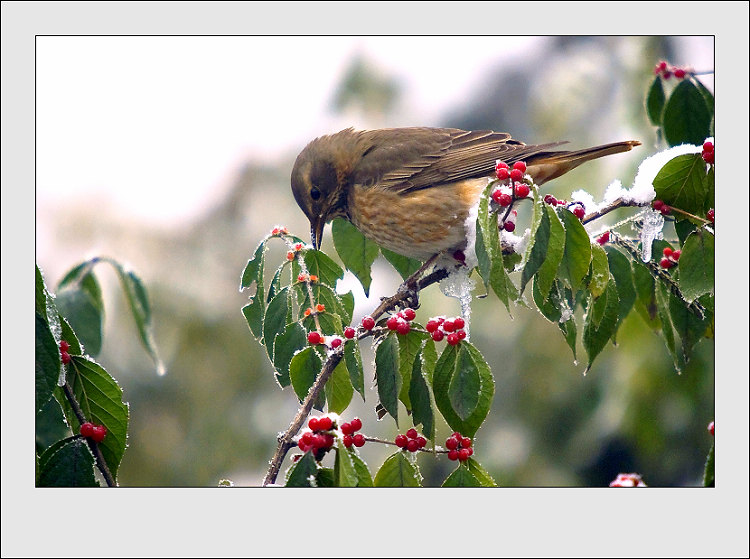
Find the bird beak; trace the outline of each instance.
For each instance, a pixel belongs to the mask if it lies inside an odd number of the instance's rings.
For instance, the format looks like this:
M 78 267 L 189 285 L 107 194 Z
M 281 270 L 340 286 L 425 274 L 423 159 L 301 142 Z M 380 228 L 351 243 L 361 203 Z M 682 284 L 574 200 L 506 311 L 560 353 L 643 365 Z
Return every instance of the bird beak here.
M 322 242 L 323 231 L 325 224 L 325 218 L 321 215 L 316 218 L 311 220 L 311 242 L 315 250 L 319 250 Z

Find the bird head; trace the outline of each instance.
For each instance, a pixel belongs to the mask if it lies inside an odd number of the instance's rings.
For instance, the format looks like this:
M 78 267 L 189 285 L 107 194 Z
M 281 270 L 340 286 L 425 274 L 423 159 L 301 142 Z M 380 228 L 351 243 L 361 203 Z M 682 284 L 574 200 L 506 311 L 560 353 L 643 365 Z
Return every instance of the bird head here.
M 341 135 L 351 131 L 346 130 L 337 134 L 321 137 L 309 143 L 296 159 L 291 176 L 291 187 L 295 200 L 309 220 L 311 228 L 311 241 L 315 250 L 320 247 L 325 224 L 338 216 L 347 217 L 346 197 L 353 158 L 357 157 L 355 152 L 346 148 L 351 146 Z

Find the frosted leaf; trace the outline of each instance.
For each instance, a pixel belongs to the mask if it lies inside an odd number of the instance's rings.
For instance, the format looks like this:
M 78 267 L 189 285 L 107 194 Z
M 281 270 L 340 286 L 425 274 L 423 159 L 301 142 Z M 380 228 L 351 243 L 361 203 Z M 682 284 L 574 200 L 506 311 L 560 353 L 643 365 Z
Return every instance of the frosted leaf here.
M 461 315 L 465 323 L 464 329 L 469 339 L 470 332 L 470 321 L 472 294 L 475 284 L 473 280 L 469 277 L 469 267 L 460 267 L 451 272 L 446 278 L 439 282 L 439 286 L 444 295 L 458 299 L 461 307 Z
M 665 150 L 655 154 L 645 159 L 640 165 L 631 189 L 623 193 L 622 198 L 627 203 L 633 203 L 639 205 L 647 205 L 651 203 L 655 197 L 655 192 L 653 186 L 653 180 L 664 165 L 672 159 L 680 155 L 692 153 L 700 153 L 703 147 L 687 144 L 683 144 Z
M 651 258 L 653 240 L 662 238 L 662 231 L 664 224 L 664 218 L 662 214 L 650 208 L 646 208 L 642 213 L 643 225 L 640 235 L 640 239 L 642 248 L 642 262 L 648 262 Z

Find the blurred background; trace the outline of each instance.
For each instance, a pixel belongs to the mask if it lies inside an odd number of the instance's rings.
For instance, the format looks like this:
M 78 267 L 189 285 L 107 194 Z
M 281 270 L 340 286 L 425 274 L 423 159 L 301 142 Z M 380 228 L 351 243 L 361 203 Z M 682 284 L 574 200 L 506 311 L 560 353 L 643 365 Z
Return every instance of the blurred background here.
M 263 348 L 253 338 L 241 313 L 248 295 L 239 292 L 240 274 L 261 238 L 277 223 L 306 239 L 309 226 L 292 198 L 288 179 L 297 153 L 314 137 L 348 127 L 439 126 L 506 131 L 529 144 L 570 139 L 572 149 L 632 138 L 644 143 L 635 151 L 588 164 L 544 187 L 561 199 L 583 187 L 599 200 L 614 178 L 630 186 L 639 162 L 659 149 L 642 103 L 659 59 L 701 71 L 714 69 L 713 37 L 37 37 L 37 130 L 36 259 L 52 291 L 69 268 L 94 255 L 109 256 L 130 265 L 143 280 L 151 297 L 156 341 L 169 372 L 159 377 L 143 349 L 113 271 L 99 266 L 107 315 L 100 363 L 118 380 L 130 405 L 131 431 L 119 478 L 121 486 L 215 486 L 225 477 L 240 485 L 259 485 L 275 448 L 275 435 L 287 427 L 298 406 L 291 388 L 280 391 Z M 606 486 L 620 472 L 639 472 L 649 486 L 700 485 L 705 457 L 713 441 L 705 428 L 714 418 L 714 342 L 701 341 L 689 366 L 678 376 L 662 341 L 635 312 L 620 326 L 618 346 L 605 348 L 586 377 L 556 328 L 531 308 L 516 307 L 510 317 L 501 302 L 492 297 L 473 304 L 472 339 L 492 367 L 497 388 L 490 416 L 476 436 L 476 456 L 501 486 Z M 355 291 L 357 320 L 398 287 L 399 278 L 381 257 L 375 264 L 369 300 L 350 276 L 338 288 Z M 367 434 L 391 439 L 398 432 L 391 418 L 375 421 L 376 392 L 370 391 L 364 403 L 356 396 L 343 418 L 361 417 Z M 424 292 L 417 320 L 437 314 L 458 314 L 459 304 L 433 287 Z M 439 485 L 454 465 L 422 455 L 418 460 L 427 485 Z M 369 443 L 359 451 L 374 473 L 393 448 Z M 367 374 L 372 379 L 371 352 L 363 346 Z M 451 430 L 441 422 L 437 441 L 442 443 Z M 266 262 L 279 262 L 284 252 L 271 250 Z M 328 229 L 322 245 L 335 258 Z M 713 91 L 713 75 L 700 78 Z

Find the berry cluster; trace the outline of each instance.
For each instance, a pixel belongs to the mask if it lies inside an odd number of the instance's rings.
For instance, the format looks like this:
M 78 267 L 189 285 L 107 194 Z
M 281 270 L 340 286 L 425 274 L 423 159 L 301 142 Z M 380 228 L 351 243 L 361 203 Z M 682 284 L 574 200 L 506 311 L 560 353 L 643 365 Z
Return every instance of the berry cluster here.
M 707 141 L 703 143 L 701 155 L 704 161 L 709 164 L 714 164 L 714 146 L 712 142 Z
M 84 437 L 89 438 L 98 443 L 102 442 L 105 437 L 107 433 L 106 427 L 102 425 L 96 425 L 90 422 L 84 422 L 80 427 L 80 434 Z
M 669 64 L 665 61 L 661 61 L 654 67 L 654 75 L 661 75 L 663 79 L 668 79 L 673 76 L 678 79 L 683 79 L 688 74 L 693 71 L 689 69 L 675 66 Z
M 407 450 L 410 452 L 416 452 L 424 447 L 427 441 L 423 436 L 419 435 L 416 429 L 411 428 L 404 434 L 397 435 L 394 441 L 399 448 Z
M 461 317 L 456 317 L 449 319 L 441 316 L 432 318 L 426 323 L 425 328 L 435 342 L 440 342 L 445 338 L 449 345 L 457 345 L 462 340 L 466 338 L 466 331 L 464 330 L 465 320 Z
M 498 160 L 496 163 L 495 172 L 497 179 L 502 182 L 496 186 L 491 193 L 491 198 L 494 203 L 501 208 L 505 208 L 511 205 L 514 200 L 521 199 L 528 197 L 530 193 L 530 186 L 524 179 L 527 168 L 525 162 L 521 161 L 516 161 L 511 169 L 506 162 Z M 505 217 L 502 223 L 499 224 L 499 228 L 509 232 L 514 232 L 516 224 L 517 211 L 513 210 Z
M 665 216 L 671 214 L 671 207 L 666 204 L 660 200 L 655 200 L 651 203 L 654 210 L 659 212 Z
M 354 433 L 362 428 L 362 421 L 358 418 L 354 418 L 351 422 L 345 423 L 341 425 L 341 431 L 343 435 L 343 442 L 346 448 L 352 447 L 352 444 L 357 447 L 362 447 L 366 441 L 365 436 L 359 433 L 357 434 Z
M 273 236 L 277 236 L 284 235 L 288 234 L 288 229 L 284 226 L 277 226 L 272 229 L 271 235 Z
M 663 250 L 663 257 L 660 261 L 660 266 L 665 269 L 669 269 L 677 265 L 679 259 L 681 255 L 681 250 L 674 250 L 670 247 L 665 247 Z
M 65 340 L 61 340 L 59 344 L 60 351 L 61 355 L 61 360 L 63 364 L 67 364 L 71 361 L 71 357 L 68 351 L 70 348 L 69 344 Z
M 610 232 L 606 231 L 598 237 L 597 236 L 596 242 L 601 246 L 605 245 L 609 241 L 610 237 Z
M 713 420 L 708 426 L 707 428 L 709 432 L 712 436 L 715 436 L 715 425 Z
M 298 252 L 302 251 L 305 247 L 304 243 L 296 243 L 293 248 L 295 249 L 292 251 L 288 251 L 287 254 L 287 260 L 292 261 L 295 257 Z
M 610 483 L 608 487 L 647 487 L 643 481 L 640 475 L 636 473 L 620 473 L 615 480 Z
M 544 202 L 554 207 L 560 206 L 567 207 L 577 218 L 582 220 L 585 216 L 586 213 L 584 204 L 582 202 L 576 201 L 569 203 L 565 200 L 558 200 L 551 194 L 546 194 L 543 199 Z
M 466 462 L 473 453 L 471 438 L 462 436 L 459 432 L 454 432 L 446 441 L 446 447 L 448 450 L 448 459 L 455 461 L 457 460 Z
M 328 416 L 314 417 L 308 421 L 308 426 L 310 430 L 302 434 L 298 440 L 298 446 L 302 452 L 312 451 L 316 459 L 321 459 L 324 454 L 334 445 L 335 438 L 331 431 L 336 428 L 335 422 Z
M 389 330 L 393 331 L 395 330 L 398 334 L 405 335 L 409 333 L 411 329 L 410 323 L 416 317 L 416 313 L 412 308 L 407 308 L 389 317 L 386 322 L 386 325 Z

